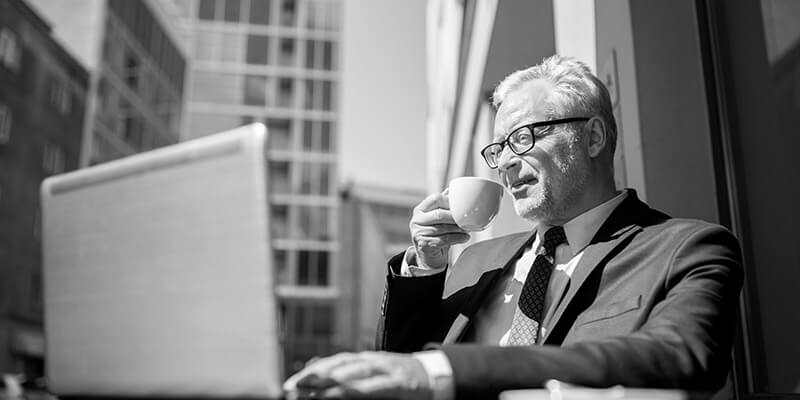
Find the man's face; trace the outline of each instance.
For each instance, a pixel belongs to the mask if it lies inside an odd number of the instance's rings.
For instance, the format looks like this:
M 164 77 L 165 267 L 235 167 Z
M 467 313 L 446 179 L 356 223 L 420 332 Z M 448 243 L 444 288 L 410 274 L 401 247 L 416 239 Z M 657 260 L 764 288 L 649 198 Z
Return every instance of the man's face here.
M 534 148 L 521 155 L 516 155 L 506 146 L 499 161 L 498 173 L 503 184 L 513 196 L 516 211 L 521 217 L 539 222 L 561 224 L 573 216 L 571 212 L 582 196 L 589 180 L 590 159 L 580 134 L 567 125 L 556 125 L 545 128 L 542 135 L 536 135 Z M 553 85 L 541 79 L 524 83 L 507 95 L 497 112 L 494 128 L 494 141 L 501 142 L 513 130 L 531 123 L 549 120 L 546 111 L 550 105 L 561 100 L 553 97 Z M 575 115 L 560 115 L 553 118 L 575 117 Z

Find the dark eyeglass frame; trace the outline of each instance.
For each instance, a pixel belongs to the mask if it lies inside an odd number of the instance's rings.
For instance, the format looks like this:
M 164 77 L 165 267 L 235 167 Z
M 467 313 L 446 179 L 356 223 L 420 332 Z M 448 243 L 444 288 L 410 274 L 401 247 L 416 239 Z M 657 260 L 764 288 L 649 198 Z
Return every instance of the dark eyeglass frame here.
M 494 142 L 487 145 L 480 152 L 488 166 L 492 169 L 498 168 L 498 164 L 490 162 L 489 157 L 486 152 L 493 146 L 499 145 L 500 147 L 498 154 L 501 153 L 506 146 L 516 155 L 521 155 L 531 150 L 534 146 L 536 142 L 536 135 L 533 133 L 535 128 L 562 124 L 576 122 L 589 121 L 592 117 L 572 117 L 566 118 L 536 122 L 519 127 L 508 134 L 502 142 Z M 531 142 L 529 146 L 523 150 L 518 151 L 515 147 L 509 140 L 511 137 L 523 129 L 528 129 L 531 133 Z

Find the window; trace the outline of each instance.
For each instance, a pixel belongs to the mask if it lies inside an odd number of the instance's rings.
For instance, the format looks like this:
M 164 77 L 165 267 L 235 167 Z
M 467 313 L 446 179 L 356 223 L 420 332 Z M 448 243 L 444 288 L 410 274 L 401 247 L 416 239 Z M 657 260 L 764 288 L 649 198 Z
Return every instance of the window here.
M 288 256 L 287 251 L 278 249 L 274 249 L 273 254 L 274 275 L 277 284 L 287 284 L 291 283 L 289 273 Z
M 306 162 L 299 164 L 301 168 L 301 176 L 299 193 L 303 194 L 307 194 L 325 196 L 329 195 L 329 184 L 331 165 L 322 163 L 317 163 Z
M 4 104 L 0 104 L 0 144 L 4 144 L 9 142 L 11 136 L 12 120 L 12 112 L 10 108 Z
M 300 239 L 318 240 L 325 241 L 330 240 L 331 236 L 330 234 L 329 211 L 328 207 L 320 206 L 296 206 L 299 213 L 298 228 L 295 235 Z
M 305 109 L 323 110 L 328 111 L 333 109 L 333 84 L 331 81 L 313 80 L 305 80 L 305 96 L 304 105 Z
M 293 66 L 295 62 L 295 40 L 291 38 L 281 38 L 280 43 L 279 64 L 283 66 Z
M 329 254 L 325 251 L 320 251 L 298 250 L 297 275 L 297 284 L 303 286 L 325 286 L 329 285 Z
M 260 35 L 248 35 L 247 44 L 247 52 L 246 59 L 248 64 L 265 65 L 268 63 L 268 57 L 269 49 L 268 45 L 269 41 L 269 37 Z
M 16 34 L 12 31 L 4 27 L 0 33 L 0 62 L 8 68 L 15 71 L 19 68 L 21 52 L 17 42 Z
M 228 22 L 237 22 L 240 20 L 241 8 L 241 0 L 225 0 L 225 15 L 224 19 Z
M 252 24 L 265 25 L 269 24 L 270 0 L 251 0 L 250 5 L 250 23 Z
M 127 86 L 135 91 L 138 87 L 139 79 L 139 62 L 135 55 L 128 52 L 125 56 L 125 61 L 124 66 L 123 77 Z
M 200 0 L 198 4 L 198 18 L 202 20 L 215 20 L 215 0 Z
M 280 20 L 282 26 L 295 26 L 296 10 L 296 4 L 295 0 L 282 0 Z
M 288 228 L 289 214 L 289 209 L 287 205 L 277 204 L 273 204 L 271 207 L 271 219 L 270 226 L 273 237 L 278 238 L 285 238 L 289 236 Z
M 50 85 L 50 103 L 63 115 L 67 115 L 71 110 L 71 97 L 66 86 L 66 84 L 56 79 L 52 79 Z
M 326 153 L 331 151 L 331 121 L 312 121 L 306 120 L 303 125 L 303 138 L 302 147 L 304 151 L 315 152 L 322 152 Z
M 267 82 L 267 78 L 263 76 L 257 76 L 249 75 L 245 77 L 244 104 L 249 105 L 263 105 L 267 104 L 266 92 Z
M 287 150 L 291 148 L 291 133 L 292 129 L 291 120 L 281 119 L 267 119 L 266 124 L 269 132 L 268 137 L 269 147 L 272 149 Z
M 281 107 L 291 107 L 293 103 L 293 99 L 294 83 L 291 78 L 279 78 L 279 90 L 278 94 L 277 105 Z
M 336 53 L 335 55 L 336 45 L 333 41 L 306 40 L 306 68 L 328 70 L 334 70 L 335 61 Z
M 123 118 L 122 129 L 122 138 L 128 145 L 137 150 L 142 147 L 144 132 L 144 122 L 139 117 L 128 115 Z
M 317 30 L 334 31 L 339 29 L 339 9 L 336 3 L 328 1 L 309 1 L 307 7 L 308 11 L 306 15 L 306 28 L 313 30 Z
M 50 143 L 46 143 L 44 148 L 43 159 L 43 169 L 46 174 L 56 174 L 64 172 L 65 168 L 64 152 L 62 148 L 56 145 Z
M 289 193 L 290 189 L 291 173 L 291 163 L 287 161 L 269 161 L 269 185 L 272 193 Z

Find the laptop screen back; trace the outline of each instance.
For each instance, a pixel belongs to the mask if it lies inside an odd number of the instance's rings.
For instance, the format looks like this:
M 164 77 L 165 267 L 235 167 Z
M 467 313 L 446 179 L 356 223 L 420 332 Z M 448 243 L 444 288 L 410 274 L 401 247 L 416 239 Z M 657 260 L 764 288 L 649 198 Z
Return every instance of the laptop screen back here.
M 54 393 L 64 395 L 251 397 L 280 397 L 282 355 L 279 348 L 269 235 L 265 154 L 266 128 L 259 123 L 235 130 L 179 144 L 47 179 L 42 185 L 46 358 L 47 385 Z

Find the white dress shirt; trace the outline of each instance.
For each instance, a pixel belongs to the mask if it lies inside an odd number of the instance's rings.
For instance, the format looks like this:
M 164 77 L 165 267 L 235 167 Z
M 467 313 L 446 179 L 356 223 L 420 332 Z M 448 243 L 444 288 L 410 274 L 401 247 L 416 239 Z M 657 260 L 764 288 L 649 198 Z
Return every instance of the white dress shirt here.
M 507 344 L 512 320 L 523 284 L 536 256 L 544 252 L 541 242 L 545 232 L 552 226 L 538 224 L 536 238 L 517 260 L 514 267 L 504 274 L 490 291 L 483 305 L 476 314 L 473 321 L 475 328 L 475 343 L 504 346 Z M 627 196 L 627 192 L 623 191 L 618 195 L 572 219 L 563 226 L 567 241 L 556 248 L 554 260 L 554 270 L 549 282 L 543 316 L 556 307 L 586 247 L 608 217 Z M 443 352 L 436 350 L 413 353 L 415 357 L 421 361 L 430 379 L 434 392 L 434 400 L 451 400 L 454 396 L 451 366 Z M 421 276 L 440 273 L 444 270 L 432 270 L 409 265 L 414 260 L 409 254 L 414 252 L 412 248 L 406 252 L 401 269 L 401 274 L 405 276 Z M 542 323 L 539 340 L 545 336 L 546 330 Z

